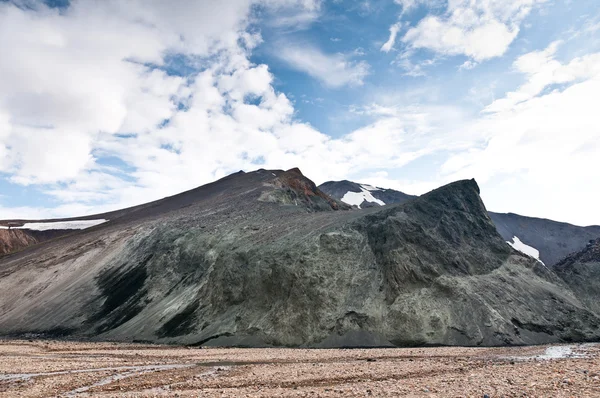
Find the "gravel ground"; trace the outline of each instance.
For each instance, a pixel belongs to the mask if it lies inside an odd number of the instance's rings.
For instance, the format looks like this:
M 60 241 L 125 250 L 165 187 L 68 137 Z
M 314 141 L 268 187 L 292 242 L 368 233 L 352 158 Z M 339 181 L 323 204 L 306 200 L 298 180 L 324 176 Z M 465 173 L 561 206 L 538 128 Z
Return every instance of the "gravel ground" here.
M 593 397 L 600 397 L 600 344 L 503 348 L 431 348 L 327 350 L 278 349 L 207 349 L 127 344 L 13 340 L 0 341 L 0 397 L 78 397 L 83 396 L 106 397 L 152 397 L 156 396 L 203 397 L 358 397 L 368 396 L 399 397 Z

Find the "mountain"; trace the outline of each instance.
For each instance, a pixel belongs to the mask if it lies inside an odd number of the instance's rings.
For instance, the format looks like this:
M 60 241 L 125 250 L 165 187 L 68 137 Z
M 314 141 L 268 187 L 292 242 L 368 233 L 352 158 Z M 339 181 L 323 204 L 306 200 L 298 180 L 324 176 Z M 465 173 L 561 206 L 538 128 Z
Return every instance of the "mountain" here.
M 531 256 L 540 260 L 547 265 L 554 265 L 569 254 L 583 249 L 590 240 L 600 237 L 600 226 L 581 227 L 545 219 L 533 218 L 510 213 L 506 214 L 488 212 L 501 236 L 515 248 Z M 330 181 L 318 186 L 321 190 L 332 197 L 351 205 L 356 205 L 360 200 L 358 195 L 366 195 L 365 201 L 360 203 L 360 207 L 379 206 L 385 204 L 403 203 L 416 197 L 391 189 L 375 188 L 365 184 L 360 184 L 344 180 L 345 181 Z M 369 194 L 377 200 L 367 198 Z
M 416 197 L 416 196 L 406 194 L 402 192 L 391 189 L 378 188 L 365 184 L 361 184 L 345 180 L 341 181 L 331 181 L 323 183 L 318 188 L 330 196 L 348 204 L 363 208 L 378 206 L 389 204 L 403 203 Z
M 327 195 L 297 169 L 241 172 L 181 194 L 126 211 L 106 222 L 34 245 L 0 259 L 0 335 L 11 336 L 33 333 L 71 338 L 209 345 L 316 347 L 437 345 L 503 345 L 596 340 L 600 338 L 600 315 L 551 270 L 510 247 L 499 235 L 480 198 L 478 185 L 472 180 L 458 181 L 402 204 L 362 209 L 350 208 Z

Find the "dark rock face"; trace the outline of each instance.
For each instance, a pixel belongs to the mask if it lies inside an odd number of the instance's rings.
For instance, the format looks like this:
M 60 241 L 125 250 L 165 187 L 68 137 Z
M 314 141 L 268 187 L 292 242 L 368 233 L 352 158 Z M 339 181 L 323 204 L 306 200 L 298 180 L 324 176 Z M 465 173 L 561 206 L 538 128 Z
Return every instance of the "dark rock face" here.
M 512 242 L 514 237 L 518 237 L 523 243 L 536 249 L 540 252 L 540 259 L 548 266 L 553 265 L 568 255 L 583 249 L 588 241 L 600 237 L 600 226 L 582 227 L 550 220 L 522 216 L 511 213 L 505 214 L 489 212 L 490 217 L 496 226 L 497 230 L 504 240 Z M 361 185 L 353 182 L 344 180 L 345 181 L 332 181 L 322 184 L 319 188 L 324 192 L 336 199 L 341 200 L 347 192 L 361 192 Z M 395 190 L 378 188 L 378 190 L 370 192 L 375 198 L 382 200 L 386 205 L 406 202 L 416 197 Z M 376 207 L 380 204 L 363 202 L 362 207 Z
M 512 250 L 499 235 L 480 198 L 478 185 L 472 180 L 453 183 L 403 204 L 360 210 L 336 210 L 336 202 L 321 192 L 296 169 L 237 173 L 216 182 L 161 201 L 97 227 L 39 245 L 0 259 L 0 324 L 0 334 L 51 333 L 58 330 L 72 337 L 208 345 L 320 347 L 415 345 L 500 345 L 592 340 L 600 338 L 600 319 L 594 309 L 572 292 L 564 280 L 534 260 Z
M 600 314 L 600 239 L 589 241 L 585 249 L 579 252 L 572 254 L 564 259 L 554 266 L 555 271 L 567 284 L 575 293 L 579 299 L 583 302 L 597 314 Z

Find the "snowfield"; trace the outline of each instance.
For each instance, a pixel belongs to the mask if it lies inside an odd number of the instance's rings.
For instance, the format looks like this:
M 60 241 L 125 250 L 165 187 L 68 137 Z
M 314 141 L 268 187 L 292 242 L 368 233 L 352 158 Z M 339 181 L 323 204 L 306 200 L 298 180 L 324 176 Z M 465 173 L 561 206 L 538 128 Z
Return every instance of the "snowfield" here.
M 26 223 L 22 226 L 16 227 L 11 227 L 14 229 L 25 229 L 41 231 L 52 230 L 80 230 L 92 227 L 103 223 L 109 221 L 105 219 L 99 219 L 97 220 L 86 220 L 64 221 L 53 222 L 31 223 Z M 8 229 L 8 227 L 4 226 L 0 226 L 0 229 Z
M 524 243 L 516 236 L 513 237 L 513 242 L 507 241 L 507 243 L 513 247 L 515 249 L 537 260 L 541 263 L 544 264 L 540 259 L 540 254 L 539 250 Z
M 384 207 L 385 203 L 380 200 L 375 198 L 370 192 L 371 191 L 365 188 L 366 185 L 361 185 L 362 192 L 352 192 L 348 191 L 342 198 L 341 201 L 350 205 L 356 205 L 359 209 L 364 200 L 371 203 L 376 203 Z M 377 190 L 377 189 L 369 186 L 367 186 L 374 189 L 370 190 Z

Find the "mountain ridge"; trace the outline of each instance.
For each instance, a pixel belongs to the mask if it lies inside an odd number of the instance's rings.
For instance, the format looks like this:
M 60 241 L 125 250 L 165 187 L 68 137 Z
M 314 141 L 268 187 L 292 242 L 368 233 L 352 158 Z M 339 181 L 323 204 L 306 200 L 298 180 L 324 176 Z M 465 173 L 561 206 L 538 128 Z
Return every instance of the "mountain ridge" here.
M 498 213 L 489 211 L 489 214 L 496 226 L 501 236 L 508 242 L 512 242 L 515 237 L 540 253 L 540 260 L 548 265 L 554 265 L 567 256 L 584 248 L 589 240 L 600 237 L 600 226 L 593 226 L 582 227 L 547 219 L 523 216 L 513 213 Z M 346 180 L 341 181 L 330 181 L 320 185 L 321 190 L 341 201 L 348 189 L 357 189 L 367 184 L 356 183 Z M 381 199 L 380 192 L 384 191 L 388 193 L 386 204 L 403 203 L 418 197 L 390 189 L 378 188 L 370 193 L 375 197 Z M 380 206 L 376 203 L 369 203 L 368 206 Z M 397 202 L 393 198 L 399 198 Z

